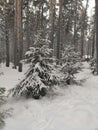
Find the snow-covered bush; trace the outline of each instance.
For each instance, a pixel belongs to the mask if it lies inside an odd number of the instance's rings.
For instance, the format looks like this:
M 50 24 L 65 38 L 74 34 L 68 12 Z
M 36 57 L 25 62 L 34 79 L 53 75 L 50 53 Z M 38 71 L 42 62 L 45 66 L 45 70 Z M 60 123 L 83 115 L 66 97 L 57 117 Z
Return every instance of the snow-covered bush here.
M 89 55 L 84 55 L 82 59 L 82 61 L 86 61 L 89 62 L 91 58 L 91 56 Z
M 94 58 L 90 60 L 90 67 L 92 71 L 93 74 L 97 73 L 96 72 L 96 59 Z
M 5 89 L 4 88 L 0 88 L 0 109 L 1 107 L 5 101 L 4 98 L 5 98 L 4 95 Z M 1 112 L 0 110 L 0 130 L 4 124 L 4 112 Z
M 52 56 L 52 50 L 48 48 L 48 43 L 47 39 L 46 41 L 42 39 L 42 40 L 37 39 L 38 41 L 37 43 L 36 41 L 35 47 L 30 47 L 29 51 L 27 53 L 26 51 L 26 56 L 27 60 L 25 60 L 29 63 L 32 63 L 29 69 L 26 74 L 24 79 L 14 88 L 10 90 L 13 96 L 18 95 L 22 95 L 28 97 L 32 97 L 38 99 L 41 97 L 39 96 L 45 96 L 49 88 L 58 83 L 58 80 L 56 74 L 55 76 L 56 70 L 54 63 L 54 59 L 50 57 Z
M 78 51 L 77 52 L 73 46 L 66 46 L 63 53 L 62 58 L 62 64 L 63 64 L 61 69 L 62 71 L 65 75 L 64 81 L 65 80 L 67 84 L 70 84 L 72 80 L 73 82 L 75 79 L 74 74 L 78 73 L 79 70 L 81 70 L 81 60 L 80 53 Z

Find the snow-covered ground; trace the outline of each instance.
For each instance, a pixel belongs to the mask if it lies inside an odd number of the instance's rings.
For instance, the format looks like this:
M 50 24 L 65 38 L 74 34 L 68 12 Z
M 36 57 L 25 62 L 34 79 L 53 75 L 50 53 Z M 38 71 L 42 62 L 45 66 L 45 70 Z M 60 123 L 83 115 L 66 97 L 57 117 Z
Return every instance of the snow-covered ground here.
M 10 117 L 5 120 L 6 124 L 6 125 L 3 130 L 98 130 L 98 77 L 91 74 L 88 63 L 85 62 L 83 71 L 76 75 L 77 79 L 78 80 L 85 81 L 82 86 L 77 86 L 75 85 L 63 88 L 58 88 L 55 95 L 50 97 L 43 97 L 45 98 L 39 100 L 27 99 L 28 100 L 22 99 L 17 99 L 9 98 L 5 106 L 5 108 L 13 108 L 12 115 L 12 117 Z M 23 73 L 19 73 L 15 70 L 8 68 L 4 68 L 4 67 L 0 70 L 4 72 L 4 73 L 5 74 L 0 76 L 0 87 L 6 87 L 8 91 L 8 89 L 14 87 L 17 83 L 19 79 L 23 76 Z

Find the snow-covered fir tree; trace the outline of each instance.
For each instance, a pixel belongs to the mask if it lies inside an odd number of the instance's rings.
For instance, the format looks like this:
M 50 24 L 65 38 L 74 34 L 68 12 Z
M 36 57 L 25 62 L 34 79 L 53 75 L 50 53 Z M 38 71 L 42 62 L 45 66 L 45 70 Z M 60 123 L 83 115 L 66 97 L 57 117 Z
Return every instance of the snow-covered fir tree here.
M 92 58 L 90 61 L 90 67 L 93 74 L 96 74 L 96 58 Z
M 5 99 L 4 95 L 5 89 L 4 88 L 0 88 L 0 109 L 1 107 L 5 101 Z M 0 111 L 0 130 L 4 124 L 4 112 Z
M 62 56 L 62 65 L 61 70 L 65 75 L 64 79 L 68 85 L 69 83 L 70 85 L 71 81 L 74 81 L 75 79 L 74 73 L 75 75 L 80 69 L 81 71 L 81 60 L 80 53 L 79 52 L 75 50 L 74 46 L 68 45 L 70 46 L 67 45 L 64 50 Z
M 36 41 L 35 39 L 34 47 L 30 47 L 30 49 L 26 52 L 25 57 L 26 55 L 26 62 L 31 64 L 31 65 L 25 76 L 25 78 L 14 88 L 10 90 L 13 96 L 20 95 L 22 95 L 28 97 L 32 97 L 38 99 L 42 96 L 45 96 L 47 92 L 52 86 L 57 84 L 58 82 L 58 80 L 56 74 L 56 70 L 53 57 L 52 59 L 52 51 L 53 50 L 49 49 L 49 41 L 46 39 L 41 39 L 41 37 L 40 36 L 36 36 Z

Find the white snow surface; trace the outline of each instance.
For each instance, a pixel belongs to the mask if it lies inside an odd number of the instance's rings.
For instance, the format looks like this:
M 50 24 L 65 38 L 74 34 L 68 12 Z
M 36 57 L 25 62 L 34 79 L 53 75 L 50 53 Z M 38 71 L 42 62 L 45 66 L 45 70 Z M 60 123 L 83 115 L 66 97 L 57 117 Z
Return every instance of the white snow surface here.
M 86 82 L 83 82 L 82 86 L 78 86 L 74 85 L 67 87 L 61 88 L 57 87 L 55 94 L 50 96 L 45 97 L 39 100 L 29 99 L 22 99 L 8 98 L 7 102 L 4 107 L 7 108 L 13 108 L 12 115 L 12 117 L 10 117 L 5 120 L 6 124 L 3 130 L 98 130 L 98 76 L 93 76 L 90 71 L 88 63 L 85 62 L 83 65 L 84 67 L 83 71 L 79 73 L 76 75 L 77 79 L 78 80 L 82 80 Z M 0 70 L 4 72 L 4 75 L 0 76 L 0 86 L 2 87 L 6 87 L 7 90 L 13 87 L 17 84 L 19 79 L 23 76 L 23 73 L 18 73 L 17 71 L 10 68 L 4 68 L 4 67 Z

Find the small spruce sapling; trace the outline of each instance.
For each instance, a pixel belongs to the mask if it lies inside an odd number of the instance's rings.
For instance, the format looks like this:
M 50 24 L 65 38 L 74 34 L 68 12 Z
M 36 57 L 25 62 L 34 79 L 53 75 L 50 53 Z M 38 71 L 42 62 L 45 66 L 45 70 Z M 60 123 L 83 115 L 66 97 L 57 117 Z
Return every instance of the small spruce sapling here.
M 64 79 L 69 86 L 71 83 L 71 82 L 75 81 L 75 77 L 74 74 L 78 73 L 79 70 L 81 70 L 81 62 L 80 53 L 75 50 L 73 46 L 66 46 L 63 53 L 62 58 L 62 66 L 61 70 L 65 75 Z
M 10 94 L 11 92 L 13 96 L 20 95 L 26 96 L 28 99 L 28 97 L 32 97 L 36 99 L 38 99 L 42 96 L 45 96 L 50 87 L 57 84 L 58 83 L 57 78 L 55 75 L 55 70 L 56 70 L 53 63 L 54 59 L 52 57 L 51 59 L 52 50 L 48 48 L 50 47 L 48 46 L 49 41 L 45 39 L 41 39 L 40 35 L 39 37 L 36 37 L 36 40 L 34 44 L 34 47 L 30 47 L 29 51 L 25 53 L 26 57 L 26 62 L 28 63 L 32 63 L 29 69 L 26 74 L 24 79 L 14 88 L 10 90 Z

